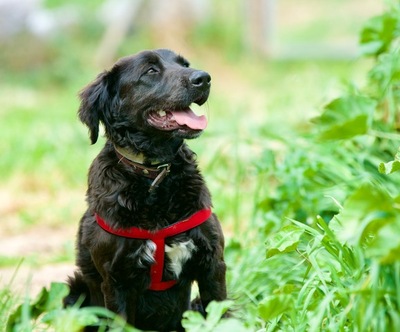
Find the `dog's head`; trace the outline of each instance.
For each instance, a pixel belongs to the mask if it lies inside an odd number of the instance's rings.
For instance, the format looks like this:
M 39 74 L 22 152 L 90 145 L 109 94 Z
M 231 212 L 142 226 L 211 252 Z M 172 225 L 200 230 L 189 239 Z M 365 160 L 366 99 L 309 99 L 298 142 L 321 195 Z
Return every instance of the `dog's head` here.
M 198 137 L 207 124 L 205 116 L 198 116 L 190 109 L 190 105 L 194 103 L 201 105 L 205 103 L 209 95 L 211 78 L 208 73 L 190 68 L 187 60 L 171 51 L 162 49 L 151 51 L 144 51 L 132 56 L 122 58 L 108 71 L 102 73 L 80 93 L 81 103 L 79 110 L 79 116 L 82 122 L 88 126 L 91 140 L 93 144 L 97 141 L 100 121 L 104 124 L 106 135 L 115 144 L 122 146 L 141 144 L 137 141 L 153 139 L 164 140 L 192 138 Z

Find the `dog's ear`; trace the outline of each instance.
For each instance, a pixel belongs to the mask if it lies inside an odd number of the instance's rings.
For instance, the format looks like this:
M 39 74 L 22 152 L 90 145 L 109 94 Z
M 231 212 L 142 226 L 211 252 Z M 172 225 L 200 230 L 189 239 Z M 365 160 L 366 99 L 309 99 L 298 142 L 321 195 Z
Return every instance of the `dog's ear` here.
M 107 117 L 110 111 L 112 101 L 116 97 L 110 95 L 110 90 L 115 90 L 110 88 L 111 80 L 111 72 L 105 71 L 98 75 L 96 79 L 82 90 L 79 95 L 81 102 L 78 112 L 81 121 L 88 126 L 92 144 L 96 143 L 99 133 L 99 127 L 100 121 L 107 122 Z

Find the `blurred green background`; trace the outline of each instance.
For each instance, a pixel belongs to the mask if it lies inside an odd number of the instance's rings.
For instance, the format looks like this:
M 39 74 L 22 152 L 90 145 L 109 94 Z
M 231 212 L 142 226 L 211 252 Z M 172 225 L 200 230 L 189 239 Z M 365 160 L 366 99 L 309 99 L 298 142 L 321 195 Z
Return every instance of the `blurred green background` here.
M 207 70 L 212 76 L 212 93 L 205 108 L 209 119 L 209 127 L 200 139 L 189 143 L 196 152 L 213 197 L 215 209 L 230 240 L 252 231 L 257 190 L 260 186 L 255 169 L 261 154 L 266 148 L 276 151 L 283 148 L 278 141 L 269 138 L 275 135 L 288 136 L 307 132 L 311 118 L 317 115 L 322 105 L 346 88 L 349 81 L 362 79 L 369 60 L 358 60 L 358 37 L 360 29 L 368 18 L 381 12 L 383 4 L 375 0 L 278 0 L 148 1 L 2 0 L 0 6 L 0 238 L 0 282 L 8 283 L 22 257 L 24 261 L 14 286 L 22 286 L 30 278 L 33 292 L 50 281 L 64 281 L 67 272 L 73 270 L 75 233 L 81 215 L 85 209 L 86 174 L 91 161 L 102 147 L 104 140 L 91 147 L 85 127 L 78 121 L 76 114 L 79 104 L 77 93 L 101 71 L 122 56 L 150 48 L 171 48 L 189 59 L 193 67 Z

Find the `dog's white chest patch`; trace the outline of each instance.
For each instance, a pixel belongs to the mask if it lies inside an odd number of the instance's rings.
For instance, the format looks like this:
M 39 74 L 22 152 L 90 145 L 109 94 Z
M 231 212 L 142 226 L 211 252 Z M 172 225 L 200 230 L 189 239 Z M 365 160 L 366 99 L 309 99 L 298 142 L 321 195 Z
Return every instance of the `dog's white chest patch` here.
M 196 248 L 192 240 L 187 240 L 189 241 L 173 244 L 170 246 L 165 244 L 165 252 L 168 257 L 170 261 L 168 264 L 168 269 L 172 271 L 175 275 L 177 279 L 182 271 L 182 267 L 185 262 L 191 258 L 193 252 Z
M 148 264 L 153 264 L 155 263 L 154 254 L 156 250 L 156 245 L 153 241 L 147 240 L 134 252 L 133 251 L 132 257 L 133 257 L 138 260 L 137 261 L 138 266 L 142 268 L 148 266 Z

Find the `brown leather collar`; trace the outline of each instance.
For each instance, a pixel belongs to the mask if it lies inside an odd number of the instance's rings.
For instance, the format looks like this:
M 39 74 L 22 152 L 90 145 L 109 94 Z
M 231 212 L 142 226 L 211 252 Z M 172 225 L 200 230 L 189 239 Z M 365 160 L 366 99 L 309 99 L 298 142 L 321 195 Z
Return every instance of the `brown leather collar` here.
M 158 165 L 153 165 L 150 167 L 144 165 L 140 163 L 135 162 L 122 155 L 116 148 L 115 152 L 120 162 L 122 162 L 127 165 L 131 166 L 133 171 L 137 174 L 154 180 L 150 186 L 149 192 L 152 192 L 163 180 L 170 172 L 171 163 L 160 164 Z

